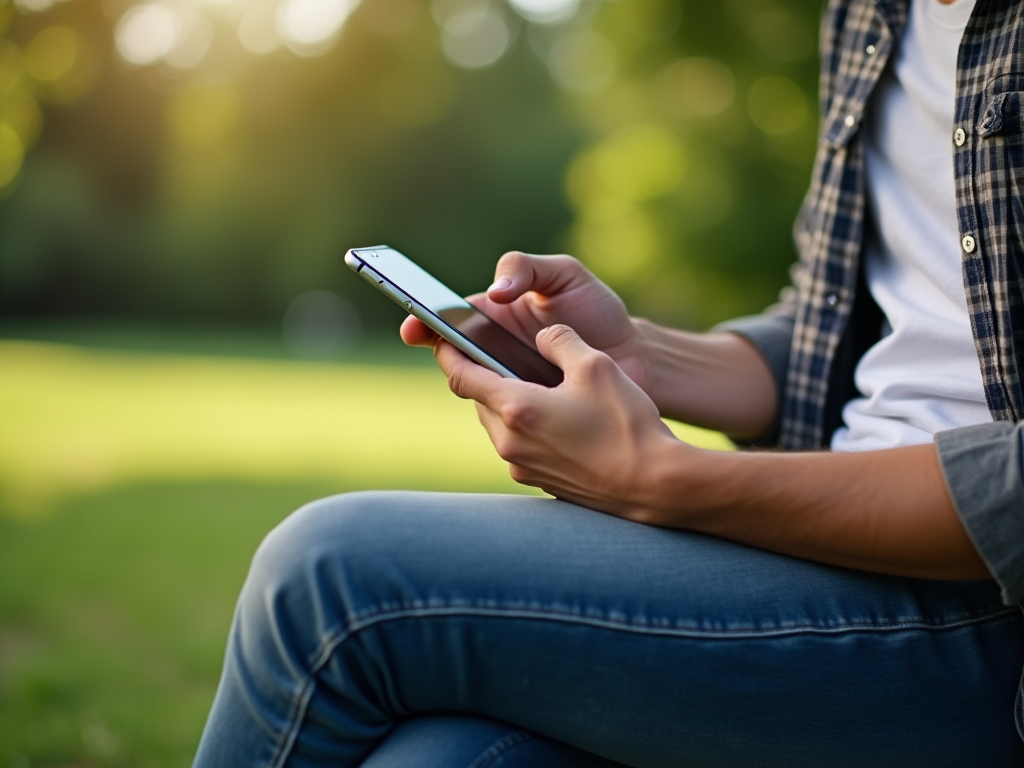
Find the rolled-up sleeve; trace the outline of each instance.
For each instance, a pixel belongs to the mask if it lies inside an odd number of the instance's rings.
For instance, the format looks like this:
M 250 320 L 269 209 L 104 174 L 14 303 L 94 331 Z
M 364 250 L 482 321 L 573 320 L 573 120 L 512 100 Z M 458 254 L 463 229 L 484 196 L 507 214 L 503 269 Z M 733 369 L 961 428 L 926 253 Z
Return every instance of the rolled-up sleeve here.
M 738 318 L 721 323 L 711 330 L 718 332 L 730 332 L 738 334 L 752 344 L 760 353 L 767 363 L 774 377 L 779 398 L 779 407 L 776 412 L 781 414 L 781 400 L 785 387 L 795 322 L 792 316 L 784 314 L 774 314 L 769 312 L 765 314 Z M 748 441 L 735 441 L 740 445 L 754 447 L 773 447 L 777 441 L 779 416 L 767 431 L 756 439 Z
M 1024 604 L 1024 423 L 995 422 L 939 432 L 935 440 L 943 473 L 957 512 L 977 550 L 1002 589 L 1002 599 L 1008 605 Z

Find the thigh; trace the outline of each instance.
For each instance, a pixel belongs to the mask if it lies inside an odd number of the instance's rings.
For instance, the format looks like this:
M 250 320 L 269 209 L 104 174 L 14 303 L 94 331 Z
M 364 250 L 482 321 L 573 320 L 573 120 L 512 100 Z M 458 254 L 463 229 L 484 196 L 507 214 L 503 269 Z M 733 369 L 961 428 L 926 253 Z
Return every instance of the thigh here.
M 878 576 L 801 561 L 699 535 L 638 525 L 551 499 L 440 494 L 366 493 L 326 499 L 297 513 L 260 549 L 248 588 L 260 590 L 264 604 L 279 600 L 287 626 L 307 626 L 293 659 L 314 682 L 292 715 L 300 735 L 319 742 L 353 725 L 353 701 L 363 723 L 377 719 L 380 734 L 396 719 L 440 711 L 463 711 L 505 722 L 633 766 L 908 766 L 1019 765 L 1024 755 L 1011 717 L 1024 640 L 1020 615 L 1001 606 L 995 586 L 985 582 L 943 583 Z
M 624 768 L 622 766 L 514 726 L 473 716 L 446 713 L 436 715 L 416 717 L 400 722 L 360 766 L 360 768 Z

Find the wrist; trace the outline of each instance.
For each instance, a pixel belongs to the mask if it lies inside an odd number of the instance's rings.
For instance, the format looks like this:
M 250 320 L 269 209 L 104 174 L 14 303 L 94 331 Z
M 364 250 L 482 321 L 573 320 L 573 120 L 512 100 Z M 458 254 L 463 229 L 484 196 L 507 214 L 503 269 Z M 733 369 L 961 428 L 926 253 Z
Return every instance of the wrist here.
M 654 452 L 647 464 L 647 471 L 639 484 L 640 496 L 632 519 L 646 524 L 674 528 L 699 529 L 699 521 L 713 506 L 713 494 L 721 491 L 723 463 L 733 454 L 725 452 L 695 447 L 672 436 L 666 436 L 665 441 Z
M 630 316 L 630 320 L 635 358 L 642 373 L 642 381 L 637 383 L 658 406 L 658 382 L 659 370 L 657 362 L 658 358 L 658 334 L 660 327 L 647 319 Z
M 702 334 L 668 329 L 641 318 L 631 318 L 635 334 L 636 358 L 643 369 L 646 384 L 640 384 L 663 416 L 705 428 L 721 431 L 738 439 L 753 439 L 764 433 L 774 421 L 778 408 L 777 386 L 770 368 L 763 357 L 749 341 L 731 331 Z

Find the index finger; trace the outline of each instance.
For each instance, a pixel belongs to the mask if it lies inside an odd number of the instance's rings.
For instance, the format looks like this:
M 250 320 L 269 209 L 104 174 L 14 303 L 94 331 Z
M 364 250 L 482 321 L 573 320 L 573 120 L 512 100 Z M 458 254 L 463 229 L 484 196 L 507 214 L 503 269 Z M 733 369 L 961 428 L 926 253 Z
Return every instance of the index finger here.
M 500 259 L 496 267 L 494 282 L 487 292 L 487 297 L 498 303 L 510 303 L 524 294 L 530 291 L 549 296 L 562 292 L 588 275 L 586 268 L 577 260 L 567 255 L 538 256 L 517 251 L 505 253 Z
M 457 397 L 473 400 L 493 409 L 501 402 L 504 391 L 511 381 L 502 377 L 473 361 L 447 341 L 439 340 L 435 347 L 435 358 L 448 379 L 451 390 Z
M 411 346 L 430 347 L 435 346 L 438 336 L 436 333 L 417 318 L 411 315 L 407 315 L 400 328 L 400 335 L 404 343 Z

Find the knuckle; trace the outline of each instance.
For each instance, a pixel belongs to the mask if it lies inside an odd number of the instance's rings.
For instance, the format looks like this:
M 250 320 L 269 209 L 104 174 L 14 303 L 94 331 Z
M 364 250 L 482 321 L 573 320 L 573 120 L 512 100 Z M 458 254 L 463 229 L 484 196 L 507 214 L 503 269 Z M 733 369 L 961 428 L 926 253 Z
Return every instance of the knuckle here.
M 448 384 L 451 391 L 458 397 L 464 399 L 467 397 L 464 390 L 464 376 L 461 368 L 455 368 L 449 372 L 448 379 Z
M 557 259 L 562 267 L 562 268 L 579 272 L 587 272 L 586 268 L 579 259 L 571 255 L 562 253 L 552 257 L 553 259 Z
M 587 355 L 581 359 L 578 365 L 578 370 L 584 375 L 590 377 L 602 377 L 611 373 L 617 365 L 606 355 L 597 351 Z
M 503 405 L 500 410 L 500 417 L 507 428 L 514 431 L 519 431 L 528 428 L 533 423 L 535 416 L 535 410 L 531 406 L 518 402 L 511 402 Z
M 525 484 L 529 482 L 530 478 L 530 473 L 526 468 L 514 463 L 509 463 L 509 474 L 512 480 L 521 484 Z
M 548 257 L 556 261 L 559 271 L 573 278 L 586 276 L 591 274 L 585 265 L 578 259 L 568 254 L 559 254 L 559 255 Z
M 520 267 L 527 258 L 526 254 L 520 251 L 509 251 L 502 255 L 499 259 L 497 264 L 498 270 L 514 272 Z
M 479 423 L 486 428 L 490 420 L 488 411 L 483 405 L 478 402 L 474 403 L 477 416 Z
M 494 447 L 496 452 L 501 459 L 512 464 L 514 464 L 519 455 L 518 447 L 516 446 L 515 441 L 511 440 L 506 437 L 498 437 L 493 440 Z

